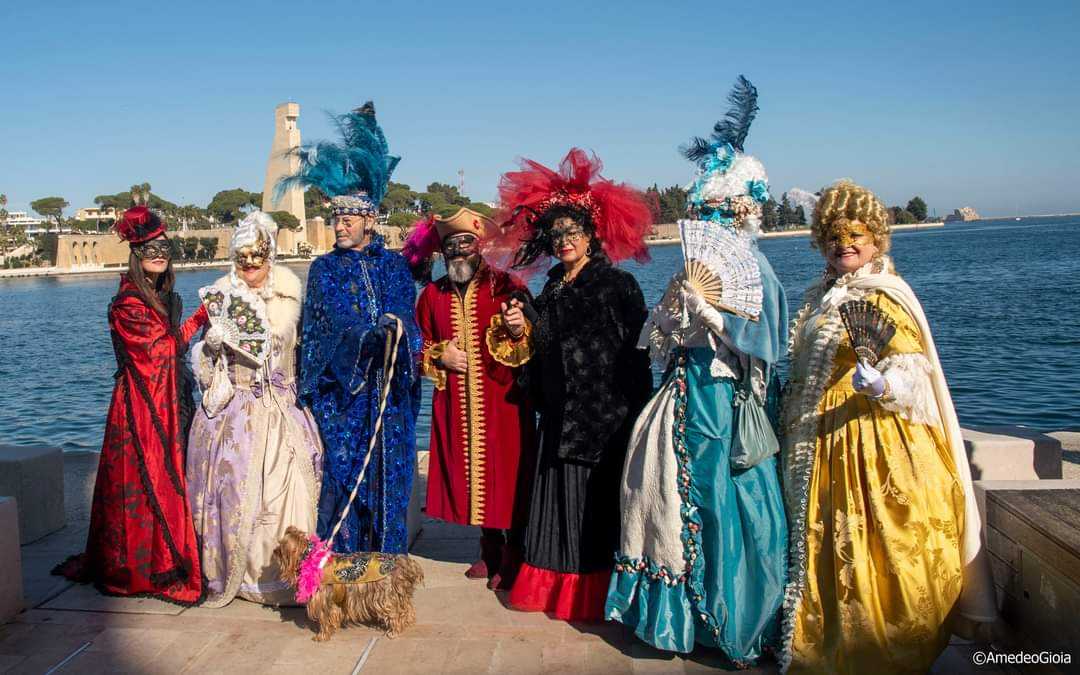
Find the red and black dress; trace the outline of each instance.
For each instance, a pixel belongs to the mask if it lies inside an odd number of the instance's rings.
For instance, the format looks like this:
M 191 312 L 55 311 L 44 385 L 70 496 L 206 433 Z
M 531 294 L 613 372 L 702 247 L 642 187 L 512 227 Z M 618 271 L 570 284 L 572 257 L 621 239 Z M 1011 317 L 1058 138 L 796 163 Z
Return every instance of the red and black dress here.
M 651 395 L 652 379 L 647 354 L 635 347 L 648 312 L 639 286 L 632 275 L 611 265 L 606 259 L 596 258 L 587 263 L 571 283 L 563 284 L 561 263 L 551 270 L 548 281 L 534 305 L 539 317 L 533 333 L 533 355 L 525 369 L 531 399 L 539 410 L 541 439 L 525 539 L 525 559 L 508 600 L 514 609 L 547 612 L 562 620 L 601 621 L 620 533 L 619 488 L 629 436 L 636 417 Z
M 182 357 L 192 336 L 209 320 L 204 307 L 180 325 L 181 299 L 175 292 L 162 299 L 171 316 L 164 316 L 143 300 L 134 283 L 124 277 L 109 309 L 109 324 L 118 367 L 97 474 L 86 552 L 58 568 L 58 572 L 79 581 L 94 583 L 105 594 L 128 596 L 152 596 L 187 606 L 199 602 L 203 594 L 199 552 L 187 497 L 184 473 L 186 436 L 193 408 L 190 387 L 184 373 Z

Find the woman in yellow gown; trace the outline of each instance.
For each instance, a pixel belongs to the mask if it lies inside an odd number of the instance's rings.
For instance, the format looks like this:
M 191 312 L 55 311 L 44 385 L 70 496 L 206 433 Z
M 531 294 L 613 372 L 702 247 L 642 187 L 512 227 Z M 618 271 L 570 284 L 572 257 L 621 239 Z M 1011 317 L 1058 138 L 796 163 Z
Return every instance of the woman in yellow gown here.
M 814 212 L 813 241 L 827 261 L 824 278 L 808 290 L 805 305 L 796 317 L 791 338 L 791 376 L 784 402 L 784 486 L 791 531 L 791 566 L 786 597 L 781 663 L 787 672 L 840 673 L 927 672 L 949 641 L 949 619 L 955 610 L 973 622 L 993 622 L 996 611 L 985 556 L 981 553 L 980 526 L 960 430 L 925 316 L 910 287 L 897 275 L 887 254 L 890 240 L 885 207 L 871 192 L 845 180 L 824 191 Z M 868 300 L 896 324 L 896 332 L 875 365 L 859 363 L 839 315 L 839 306 L 850 300 Z

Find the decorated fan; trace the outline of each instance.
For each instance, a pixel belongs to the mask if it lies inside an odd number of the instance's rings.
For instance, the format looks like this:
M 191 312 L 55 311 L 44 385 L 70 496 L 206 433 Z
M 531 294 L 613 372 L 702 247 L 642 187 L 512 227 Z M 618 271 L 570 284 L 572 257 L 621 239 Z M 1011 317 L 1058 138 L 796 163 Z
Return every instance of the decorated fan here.
M 756 322 L 762 310 L 763 288 L 760 269 L 752 249 L 751 240 L 746 236 L 726 227 L 700 220 L 680 220 L 679 224 L 686 269 L 687 282 L 704 297 L 706 301 L 716 308 Z
M 865 300 L 853 300 L 842 304 L 838 309 L 852 346 L 858 358 L 871 366 L 876 365 L 885 349 L 895 334 L 896 330 L 895 323 L 876 306 Z
M 268 357 L 270 346 L 270 330 L 263 306 L 255 297 L 243 290 L 233 289 L 225 290 L 216 286 L 207 286 L 199 290 L 200 298 L 207 309 L 211 325 L 219 328 L 223 334 L 223 343 L 229 347 L 236 353 L 257 365 Z

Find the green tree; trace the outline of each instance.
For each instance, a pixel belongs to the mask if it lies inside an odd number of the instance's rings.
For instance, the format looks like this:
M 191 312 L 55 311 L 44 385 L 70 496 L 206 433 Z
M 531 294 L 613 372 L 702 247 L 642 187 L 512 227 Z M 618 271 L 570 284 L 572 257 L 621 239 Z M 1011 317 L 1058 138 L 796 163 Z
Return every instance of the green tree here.
M 181 245 L 183 250 L 184 258 L 187 260 L 196 260 L 197 253 L 198 251 L 199 241 L 197 237 L 185 237 L 180 239 Z
M 898 206 L 894 206 L 889 209 L 890 215 L 894 224 L 912 224 L 918 222 L 915 216 L 909 211 Z
M 778 228 L 782 230 L 791 229 L 796 223 L 796 216 L 789 199 L 787 193 L 784 193 L 777 211 L 777 220 Z
M 52 220 L 53 224 L 59 225 L 61 219 L 63 214 L 63 209 L 70 205 L 63 197 L 46 197 L 31 202 L 30 207 L 37 213 L 45 218 L 46 228 L 46 234 L 49 230 L 49 221 Z
M 402 241 L 408 236 L 412 228 L 413 224 L 419 220 L 419 214 L 401 211 L 388 215 L 386 223 L 387 227 L 396 228 Z
M 52 232 L 46 232 L 37 239 L 37 256 L 52 266 L 56 264 L 59 242 L 59 238 L 57 234 Z
M 407 184 L 397 183 L 390 182 L 387 191 L 380 208 L 384 213 L 393 214 L 400 212 L 407 212 L 416 213 L 418 196 Z
M 301 225 L 299 219 L 291 213 L 286 211 L 274 211 L 269 214 L 273 219 L 279 228 L 295 231 L 300 229 Z
M 7 222 L 8 218 L 8 212 L 6 208 L 8 201 L 6 194 L 0 193 L 0 237 L 2 237 L 2 241 L 0 241 L 0 252 L 6 252 L 10 247 L 11 234 L 8 228 Z
M 213 198 L 207 208 L 208 212 L 220 222 L 225 223 L 232 223 L 242 218 L 246 211 L 257 207 L 261 202 L 261 193 L 250 192 L 237 187 L 236 189 L 220 191 Z
M 471 201 L 461 194 L 456 186 L 437 182 L 433 182 L 427 186 L 427 194 L 434 195 L 442 195 L 444 201 L 450 204 L 460 206 L 465 206 Z
M 131 207 L 133 203 L 130 191 L 107 195 L 98 195 L 93 200 L 95 204 L 104 209 L 109 208 L 113 208 L 117 210 L 124 210 Z
M 168 239 L 172 256 L 173 259 L 179 261 L 184 259 L 183 237 L 170 237 Z
M 485 203 L 479 202 L 470 202 L 466 207 L 481 214 L 490 217 L 494 214 L 494 209 L 489 206 Z
M 682 218 L 686 217 L 687 207 L 687 192 L 681 186 L 675 185 L 664 189 L 658 192 L 657 196 L 659 208 L 659 222 L 664 223 L 673 223 Z
M 136 204 L 145 204 L 152 207 L 150 203 L 151 191 L 151 185 L 147 182 L 143 182 L 143 183 L 131 186 L 129 193 Z
M 304 193 L 304 200 L 306 216 L 309 218 L 321 217 L 325 220 L 329 220 L 331 213 L 329 206 L 329 199 L 318 188 L 310 187 Z
M 412 214 L 405 212 L 397 212 L 389 215 L 387 219 L 387 226 L 398 229 L 406 232 L 419 218 L 418 214 Z
M 778 212 L 778 207 L 777 202 L 770 197 L 762 207 L 762 222 L 761 227 L 763 232 L 769 232 L 779 229 Z
M 795 223 L 800 227 L 806 227 L 807 221 L 805 210 L 802 205 L 798 205 L 794 211 L 794 219 Z
M 926 220 L 928 213 L 927 203 L 920 197 L 915 195 L 908 203 L 906 209 L 916 220 L 916 222 L 923 222 Z
M 175 214 L 176 224 L 182 229 L 197 229 L 208 224 L 206 211 L 193 204 L 176 207 Z
M 218 239 L 215 237 L 202 237 L 198 239 L 199 249 L 205 260 L 210 261 L 215 259 L 218 246 Z

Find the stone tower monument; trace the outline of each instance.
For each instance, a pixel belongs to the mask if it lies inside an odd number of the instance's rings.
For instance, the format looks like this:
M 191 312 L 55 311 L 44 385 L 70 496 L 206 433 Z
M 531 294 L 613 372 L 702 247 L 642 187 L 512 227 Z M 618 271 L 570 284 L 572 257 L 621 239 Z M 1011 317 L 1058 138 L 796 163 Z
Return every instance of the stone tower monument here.
M 294 188 L 287 191 L 278 200 L 274 199 L 275 186 L 281 177 L 294 174 L 299 169 L 299 159 L 295 156 L 289 156 L 289 151 L 300 146 L 301 142 L 300 132 L 297 125 L 300 107 L 295 103 L 290 102 L 279 104 L 275 109 L 275 132 L 268 162 L 262 200 L 262 208 L 263 212 L 284 211 L 289 212 L 299 220 L 300 229 L 294 232 L 282 229 L 278 236 L 279 251 L 295 255 L 298 242 L 306 240 L 304 195 L 302 189 Z

